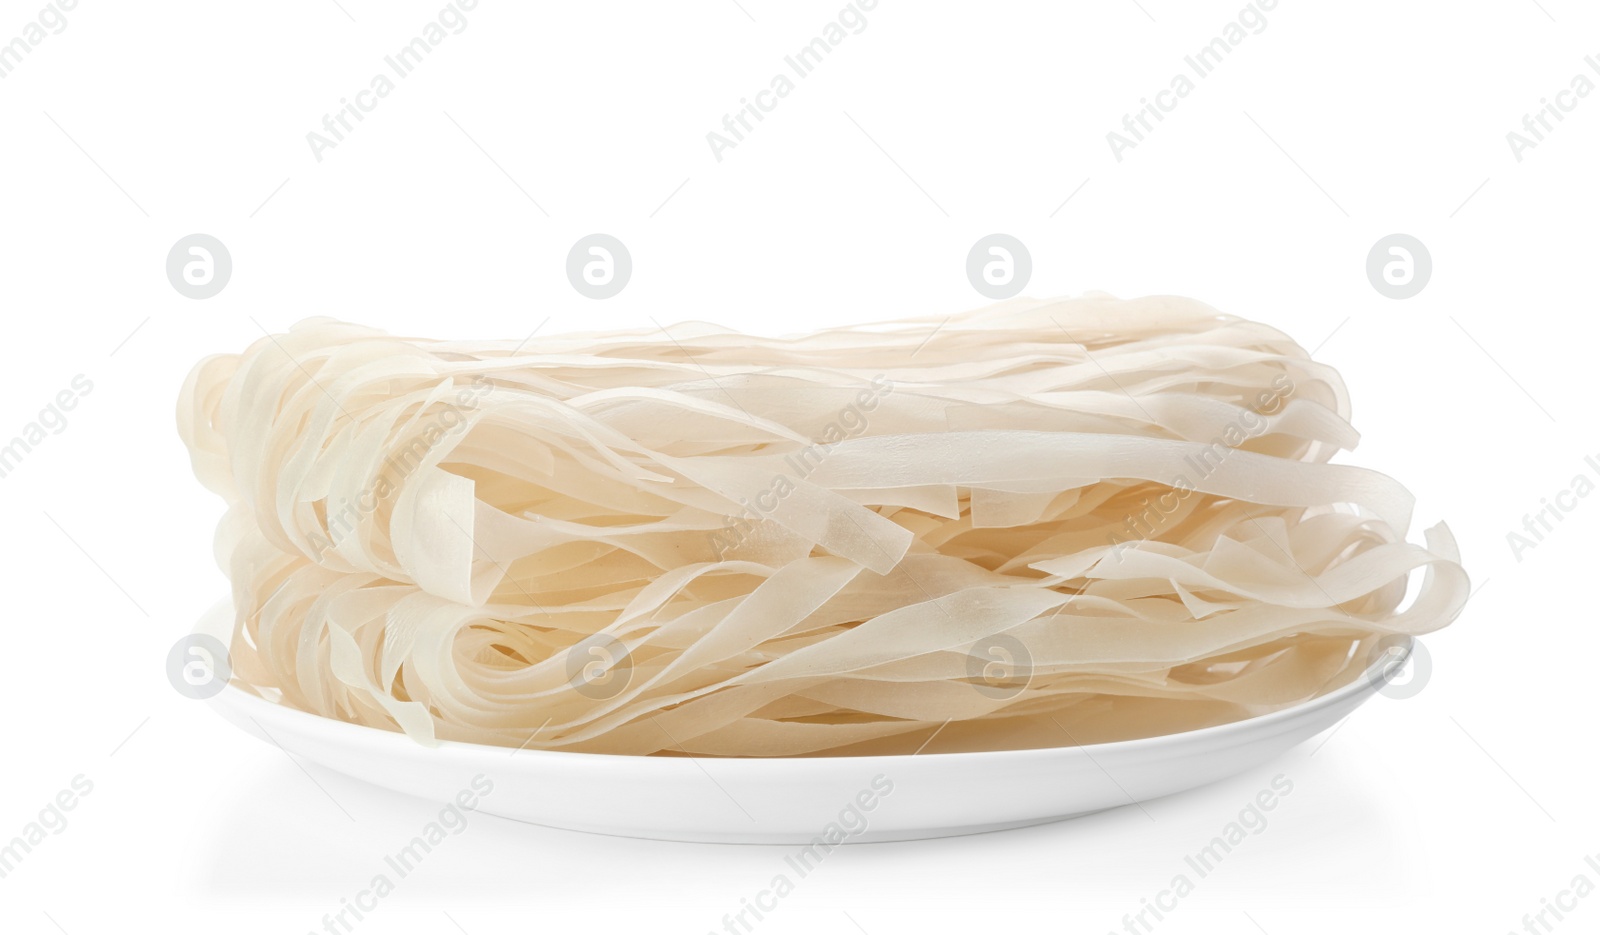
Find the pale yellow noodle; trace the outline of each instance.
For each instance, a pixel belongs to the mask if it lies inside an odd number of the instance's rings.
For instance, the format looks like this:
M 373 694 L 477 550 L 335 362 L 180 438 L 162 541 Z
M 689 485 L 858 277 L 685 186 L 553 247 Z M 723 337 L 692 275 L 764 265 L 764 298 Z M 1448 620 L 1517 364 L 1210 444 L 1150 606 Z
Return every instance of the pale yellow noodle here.
M 229 504 L 217 537 L 218 559 L 234 585 L 233 673 L 239 685 L 297 709 L 412 735 L 528 748 L 637 754 L 764 756 L 968 750 L 1059 745 L 1145 736 L 1236 720 L 1303 701 L 1358 677 L 1383 639 L 1444 627 L 1462 610 L 1469 586 L 1447 527 L 1428 528 L 1423 546 L 1405 542 L 1412 497 L 1388 476 L 1328 460 L 1356 443 L 1343 381 L 1282 333 L 1181 298 L 1090 297 L 1006 303 L 969 313 L 761 339 L 705 324 L 505 341 L 424 341 L 321 318 L 197 365 L 183 388 L 178 420 L 198 477 Z

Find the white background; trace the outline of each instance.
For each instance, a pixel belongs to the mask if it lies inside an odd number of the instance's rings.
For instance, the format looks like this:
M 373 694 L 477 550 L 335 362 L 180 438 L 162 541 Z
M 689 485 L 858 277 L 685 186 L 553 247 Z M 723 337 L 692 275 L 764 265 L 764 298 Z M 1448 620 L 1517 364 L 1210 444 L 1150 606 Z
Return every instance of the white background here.
M 192 932 L 311 932 L 437 809 L 291 760 L 174 693 L 163 673 L 167 649 L 226 587 L 209 554 L 220 503 L 195 483 L 173 426 L 176 391 L 192 362 L 320 313 L 429 337 L 499 337 L 702 318 L 769 334 L 852 320 L 950 312 L 982 304 L 963 274 L 967 249 L 983 234 L 1009 232 L 1032 249 L 1031 295 L 1180 293 L 1283 328 L 1347 375 L 1364 440 L 1354 459 L 1398 476 L 1419 495 L 1418 522 L 1450 521 L 1480 592 L 1457 624 L 1431 638 L 1432 680 L 1413 700 L 1376 699 L 1339 728 L 1268 767 L 1196 792 L 1053 826 L 960 839 L 848 848 L 803 883 L 760 928 L 763 933 L 1043 927 L 1094 933 L 1117 929 L 1278 772 L 1296 784 L 1270 822 L 1158 926 L 1164 932 L 1510 931 L 1573 882 L 1600 847 L 1594 780 L 1594 552 L 1600 504 L 1585 501 L 1519 562 L 1505 539 L 1600 453 L 1593 415 L 1598 93 L 1517 160 L 1505 137 L 1600 54 L 1600 15 L 1573 0 L 1510 0 L 1474 5 L 1286 0 L 1137 147 L 1115 159 L 1105 137 L 1239 14 L 1239 0 L 961 4 L 886 0 L 738 146 L 715 159 L 705 137 L 839 13 L 838 0 L 550 5 L 486 0 L 338 146 L 316 161 L 305 137 L 438 13 L 439 0 L 125 4 L 85 0 L 0 83 L 0 299 L 5 329 L 0 438 L 10 439 L 80 373 L 94 389 L 0 484 L 7 595 L 0 683 L 7 743 L 0 778 L 0 839 L 10 839 L 79 773 L 94 783 L 69 820 L 0 881 L 0 925 L 7 933 Z M 711 931 L 778 870 L 784 848 L 665 844 L 583 836 L 478 816 L 359 927 L 358 932 Z M 619 236 L 634 256 L 633 281 L 613 300 L 582 299 L 563 275 L 570 244 L 595 230 Z M 233 253 L 233 279 L 208 301 L 180 297 L 164 276 L 168 248 L 192 232 L 215 234 Z M 1369 247 L 1394 231 L 1425 241 L 1435 266 L 1426 289 L 1404 302 L 1380 297 L 1364 274 Z M 0 43 L 22 34 L 40 0 L 2 0 Z M 1589 896 L 1556 930 L 1595 931 L 1600 896 Z

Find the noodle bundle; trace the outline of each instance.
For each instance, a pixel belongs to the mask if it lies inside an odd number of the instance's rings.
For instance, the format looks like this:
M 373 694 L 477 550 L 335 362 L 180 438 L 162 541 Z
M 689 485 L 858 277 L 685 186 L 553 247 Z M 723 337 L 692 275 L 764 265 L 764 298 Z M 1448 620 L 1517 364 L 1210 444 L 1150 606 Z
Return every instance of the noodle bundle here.
M 924 318 L 763 339 L 704 324 L 502 341 L 425 341 L 319 317 L 197 365 L 182 388 L 178 423 L 198 478 L 228 503 L 215 543 L 233 595 L 232 677 L 243 688 L 300 710 L 415 737 L 601 753 L 748 756 L 879 754 L 1054 746 L 1148 736 L 1238 720 L 1305 701 L 1359 677 L 1378 647 L 1447 625 L 1470 590 L 1453 538 L 1442 523 L 1408 543 L 1412 497 L 1388 476 L 1329 460 L 1356 443 L 1343 380 L 1280 332 L 1185 299 L 1015 300 L 947 319 Z

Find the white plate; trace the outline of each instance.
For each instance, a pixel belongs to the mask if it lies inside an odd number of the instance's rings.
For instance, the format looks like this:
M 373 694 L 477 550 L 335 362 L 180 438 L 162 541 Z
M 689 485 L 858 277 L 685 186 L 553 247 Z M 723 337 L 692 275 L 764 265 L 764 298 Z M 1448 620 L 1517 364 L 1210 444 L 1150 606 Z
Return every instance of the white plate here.
M 490 814 L 546 826 L 629 837 L 696 842 L 780 843 L 892 841 L 958 835 L 1026 826 L 1070 818 L 1192 789 L 1264 764 L 1338 722 L 1381 688 L 1401 668 L 1413 645 L 1408 639 L 1353 682 L 1300 705 L 1243 721 L 1160 737 L 1073 747 L 966 753 L 882 756 L 735 759 L 627 756 L 527 750 L 454 742 L 427 749 L 399 733 L 346 723 L 286 708 L 229 685 L 209 702 L 227 720 L 299 757 L 379 786 L 443 803 L 458 799 Z

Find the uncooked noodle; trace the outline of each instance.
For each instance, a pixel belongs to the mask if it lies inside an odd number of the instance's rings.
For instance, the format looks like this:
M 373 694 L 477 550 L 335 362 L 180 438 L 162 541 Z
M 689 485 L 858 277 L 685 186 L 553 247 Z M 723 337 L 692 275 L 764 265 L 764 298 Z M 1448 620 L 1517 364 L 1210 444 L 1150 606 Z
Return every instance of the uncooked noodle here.
M 704 324 L 490 342 L 407 339 L 325 318 L 197 364 L 182 389 L 178 422 L 199 479 L 228 503 L 215 543 L 236 611 L 229 661 L 238 686 L 296 709 L 415 737 L 583 752 L 733 756 L 881 754 L 1051 746 L 1148 736 L 1237 720 L 1304 701 L 1358 678 L 1377 648 L 1449 624 L 1465 603 L 1469 583 L 1443 523 L 1408 543 L 1412 497 L 1386 475 L 1329 461 L 1356 442 L 1343 380 L 1280 332 L 1185 299 L 1018 300 L 967 313 L 763 339 Z

